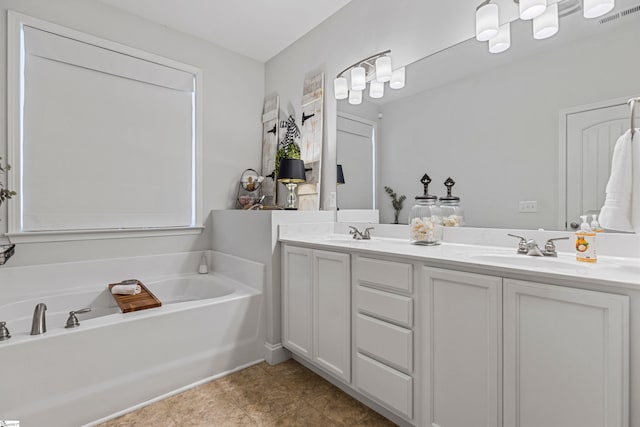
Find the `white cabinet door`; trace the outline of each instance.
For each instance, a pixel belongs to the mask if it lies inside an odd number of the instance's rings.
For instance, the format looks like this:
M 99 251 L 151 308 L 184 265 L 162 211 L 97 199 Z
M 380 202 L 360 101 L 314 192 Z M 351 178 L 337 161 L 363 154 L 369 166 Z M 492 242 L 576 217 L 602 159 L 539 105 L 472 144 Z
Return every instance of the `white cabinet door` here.
M 285 347 L 308 359 L 312 359 L 313 307 L 312 303 L 313 293 L 313 277 L 311 273 L 313 268 L 312 250 L 284 245 L 283 254 L 282 282 L 283 308 L 283 343 Z
M 313 250 L 313 276 L 314 290 L 313 294 L 314 306 L 314 345 L 313 360 L 325 369 L 348 382 L 350 381 L 350 256 L 345 254 Z
M 579 427 L 628 426 L 628 354 L 629 298 L 625 296 L 505 279 L 504 284 L 504 427 Z
M 424 425 L 446 427 L 496 427 L 500 425 L 501 333 L 501 302 L 502 278 L 496 277 L 423 267 L 424 289 L 421 305 L 425 310 L 422 326 L 423 359 L 423 391 Z

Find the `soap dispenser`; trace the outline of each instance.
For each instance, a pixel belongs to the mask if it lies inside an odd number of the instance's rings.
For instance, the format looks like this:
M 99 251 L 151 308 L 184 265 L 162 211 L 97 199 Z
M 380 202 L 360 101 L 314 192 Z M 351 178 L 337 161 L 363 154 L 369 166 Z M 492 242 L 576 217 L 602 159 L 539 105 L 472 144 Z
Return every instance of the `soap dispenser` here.
M 203 253 L 201 257 L 200 263 L 198 269 L 198 273 L 201 274 L 208 274 L 208 261 L 207 257 L 205 253 Z
M 576 259 L 579 261 L 593 263 L 597 262 L 596 245 L 596 233 L 592 230 L 590 225 L 587 221 L 587 215 L 581 215 L 582 223 L 579 231 L 576 232 Z
M 443 232 L 442 219 L 442 211 L 436 204 L 438 199 L 437 196 L 429 194 L 428 189 L 429 183 L 432 181 L 426 172 L 420 181 L 423 186 L 423 195 L 415 197 L 416 203 L 411 209 L 409 225 L 410 229 L 410 241 L 415 244 L 422 245 L 438 245 L 442 239 Z
M 450 177 L 443 183 L 447 189 L 447 195 L 439 198 L 442 212 L 442 220 L 444 226 L 464 226 L 464 215 L 462 207 L 460 205 L 460 198 L 452 195 L 452 189 L 456 182 Z
M 597 214 L 593 214 L 592 216 L 592 220 L 590 226 L 592 231 L 597 233 L 606 231 L 602 228 L 597 219 L 598 215 Z

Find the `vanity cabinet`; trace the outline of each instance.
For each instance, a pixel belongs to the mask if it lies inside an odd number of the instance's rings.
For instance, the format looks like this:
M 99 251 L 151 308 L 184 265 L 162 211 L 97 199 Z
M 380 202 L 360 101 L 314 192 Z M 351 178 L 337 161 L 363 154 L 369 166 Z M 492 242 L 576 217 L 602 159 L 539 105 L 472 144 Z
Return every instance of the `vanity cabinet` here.
M 629 297 L 619 295 L 506 279 L 504 286 L 504 426 L 548 426 L 577 427 L 628 426 L 628 351 Z
M 425 315 L 422 322 L 423 370 L 422 381 L 423 425 L 443 427 L 517 427 L 549 427 L 628 426 L 628 352 L 629 298 L 625 296 L 442 269 L 423 267 L 424 292 L 421 299 Z
M 421 305 L 424 311 L 422 342 L 424 425 L 446 427 L 495 427 L 500 426 L 502 330 L 502 279 L 497 277 L 424 267 L 422 271 L 423 290 Z
M 296 354 L 309 360 L 345 382 L 350 382 L 351 378 L 351 337 L 350 258 L 349 254 L 309 249 L 287 245 L 283 247 L 282 267 L 283 301 L 283 345 Z

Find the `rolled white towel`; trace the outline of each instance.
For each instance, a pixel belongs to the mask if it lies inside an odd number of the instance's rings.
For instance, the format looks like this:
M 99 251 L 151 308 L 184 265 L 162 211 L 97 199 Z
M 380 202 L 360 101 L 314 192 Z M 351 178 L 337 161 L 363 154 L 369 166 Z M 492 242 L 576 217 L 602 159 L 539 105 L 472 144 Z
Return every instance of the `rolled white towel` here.
M 111 293 L 115 295 L 135 295 L 140 294 L 142 290 L 139 284 L 128 284 L 126 285 L 121 284 L 111 287 Z

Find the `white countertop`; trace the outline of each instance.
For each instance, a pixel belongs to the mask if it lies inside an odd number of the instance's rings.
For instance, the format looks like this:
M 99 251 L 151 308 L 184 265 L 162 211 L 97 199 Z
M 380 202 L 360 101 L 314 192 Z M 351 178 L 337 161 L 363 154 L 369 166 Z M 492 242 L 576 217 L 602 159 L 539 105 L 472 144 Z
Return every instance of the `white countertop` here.
M 599 256 L 597 263 L 578 262 L 573 253 L 560 252 L 558 257 L 536 257 L 516 254 L 516 247 L 511 248 L 444 242 L 436 246 L 425 246 L 412 244 L 406 239 L 379 237 L 374 237 L 370 240 L 353 240 L 350 235 L 327 233 L 310 234 L 286 233 L 279 240 L 284 243 L 309 246 L 321 249 L 356 253 L 366 255 L 407 258 L 414 261 L 420 261 L 430 266 L 456 269 L 518 279 L 539 281 L 544 280 L 572 284 L 615 285 L 640 289 L 640 261 L 636 258 L 627 258 L 608 256 Z

